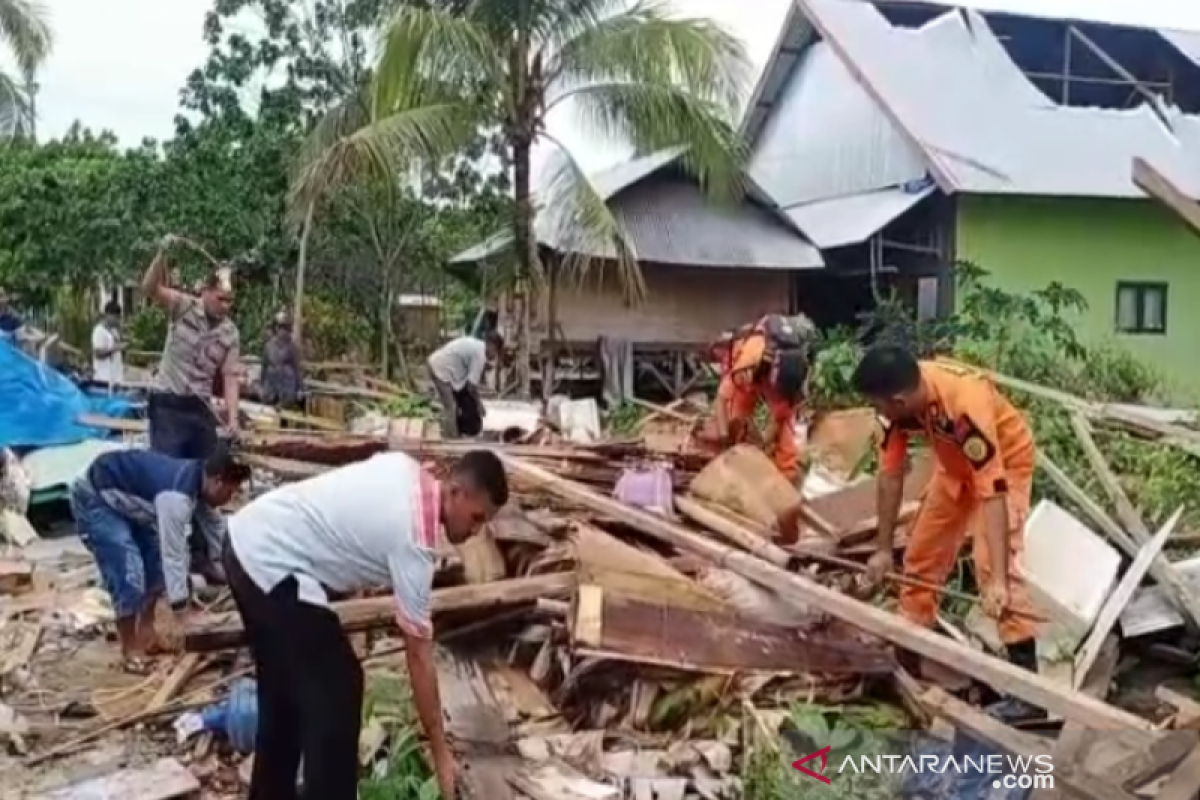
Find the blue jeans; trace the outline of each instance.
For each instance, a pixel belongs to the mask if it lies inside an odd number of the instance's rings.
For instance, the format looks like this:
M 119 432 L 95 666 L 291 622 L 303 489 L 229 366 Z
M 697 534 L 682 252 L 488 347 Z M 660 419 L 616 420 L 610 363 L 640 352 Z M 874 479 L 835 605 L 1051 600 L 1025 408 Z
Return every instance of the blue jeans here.
M 70 505 L 80 538 L 96 560 L 105 590 L 110 596 L 116 619 L 125 619 L 140 613 L 151 599 L 164 591 L 165 585 L 160 544 L 157 534 L 154 530 L 134 524 L 114 511 L 98 495 L 85 476 L 73 483 L 70 494 Z

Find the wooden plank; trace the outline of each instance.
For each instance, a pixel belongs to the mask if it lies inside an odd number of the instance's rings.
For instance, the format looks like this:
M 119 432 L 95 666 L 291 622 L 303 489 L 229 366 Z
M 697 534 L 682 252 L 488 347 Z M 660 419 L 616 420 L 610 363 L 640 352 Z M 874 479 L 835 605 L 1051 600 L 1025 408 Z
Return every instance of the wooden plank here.
M 483 613 L 495 609 L 534 602 L 540 598 L 567 598 L 575 588 L 576 578 L 572 573 L 552 573 L 499 581 L 489 584 L 457 586 L 433 590 L 433 606 L 434 614 L 469 610 Z M 235 614 L 197 624 L 186 631 L 184 641 L 185 651 L 198 652 L 236 648 L 245 645 L 245 633 L 240 619 Z M 390 595 L 331 604 L 341 621 L 344 631 L 355 633 L 392 625 L 395 613 L 395 601 Z
M 0 594 L 7 594 L 14 595 L 28 591 L 33 588 L 33 564 L 19 559 L 0 559 Z
M 1050 754 L 1053 767 L 1052 775 L 1056 788 L 1062 787 L 1075 796 L 1097 800 L 1137 800 L 1119 786 L 1085 772 L 1076 764 L 1053 761 L 1051 750 L 1035 738 L 1016 730 L 975 708 L 951 696 L 940 688 L 934 687 L 926 690 L 923 703 L 935 712 L 951 721 L 958 728 L 1015 756 L 1036 758 Z
M 1130 754 L 1103 769 L 1101 776 L 1119 786 L 1136 787 L 1164 773 L 1200 745 L 1200 738 L 1195 731 L 1170 731 L 1161 733 L 1149 747 L 1137 748 Z
M 32 800 L 109 800 L 116 797 L 125 800 L 172 800 L 176 798 L 199 797 L 201 786 L 196 777 L 178 761 L 172 758 L 163 758 L 144 768 L 138 769 L 125 769 L 109 775 L 85 781 L 35 796 Z
M 1099 656 L 1078 689 L 1082 692 L 1100 700 L 1106 699 L 1119 659 L 1120 652 L 1118 639 L 1110 634 L 1105 640 Z M 1097 734 L 1074 721 L 1069 721 L 1063 727 L 1053 749 L 1053 763 L 1086 763 L 1087 753 Z M 1029 800 L 1049 800 L 1066 796 L 1059 788 L 1037 787 L 1031 794 Z
M 1150 722 L 1064 687 L 1048 679 L 961 644 L 885 611 L 821 585 L 807 576 L 792 573 L 686 529 L 666 519 L 630 507 L 517 458 L 501 454 L 512 473 L 541 486 L 553 494 L 620 521 L 659 541 L 712 560 L 776 592 L 779 596 L 807 607 L 811 605 L 845 622 L 944 665 L 964 671 L 1004 695 L 1012 695 L 1034 705 L 1097 729 L 1131 728 L 1135 730 L 1150 730 Z
M 483 800 L 516 800 L 510 781 L 525 763 L 516 754 L 515 744 L 510 737 L 510 730 L 503 711 L 480 665 L 462 658 L 445 648 L 438 648 L 437 671 L 447 734 L 459 764 L 459 780 L 463 796 Z
M 712 674 L 733 674 L 746 671 L 840 675 L 884 675 L 892 673 L 893 660 L 880 648 L 785 627 L 754 622 L 733 615 L 648 603 L 596 587 L 582 586 L 579 595 L 589 600 L 578 604 L 572 632 L 575 646 L 593 655 L 616 660 Z
M 1132 180 L 1135 185 L 1165 208 L 1177 216 L 1193 233 L 1200 235 L 1200 206 L 1172 181 L 1143 158 L 1135 157 L 1132 163 Z
M 1176 770 L 1171 776 L 1159 789 L 1155 796 L 1155 800 L 1194 800 L 1200 790 L 1200 750 L 1193 750 L 1179 765 Z
M 1184 509 L 1180 507 L 1162 527 L 1150 542 L 1144 546 L 1100 611 L 1089 635 L 1076 657 L 1075 683 L 1079 686 L 1099 655 L 1102 646 L 1144 578 L 1153 562 L 1157 558 L 1182 517 Z
M 1071 423 L 1078 441 L 1126 531 L 1141 548 L 1147 545 L 1153 540 L 1150 530 L 1134 507 L 1093 438 L 1090 423 L 1077 411 L 1071 415 Z M 1178 572 L 1161 552 L 1151 563 L 1150 573 L 1182 615 L 1186 623 L 1193 630 L 1200 630 L 1200 598 L 1187 586 Z

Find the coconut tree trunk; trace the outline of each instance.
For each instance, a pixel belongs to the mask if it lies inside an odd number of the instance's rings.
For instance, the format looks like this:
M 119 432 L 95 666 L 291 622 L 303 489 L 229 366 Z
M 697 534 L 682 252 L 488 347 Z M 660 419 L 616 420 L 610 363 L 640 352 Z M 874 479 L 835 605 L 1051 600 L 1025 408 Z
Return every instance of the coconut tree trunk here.
M 292 324 L 293 328 L 293 338 L 301 353 L 306 353 L 303 344 L 303 310 L 308 242 L 311 231 L 314 213 L 314 203 L 310 202 L 306 210 L 299 241 L 299 251 L 294 294 L 294 304 Z
M 528 138 L 521 136 L 513 145 L 514 171 L 514 191 L 516 203 L 514 233 L 518 269 L 515 284 L 519 328 L 517 354 L 517 366 L 521 397 L 529 399 L 532 395 L 530 324 L 532 281 L 536 269 L 537 243 L 534 234 L 534 208 L 531 185 L 531 143 Z

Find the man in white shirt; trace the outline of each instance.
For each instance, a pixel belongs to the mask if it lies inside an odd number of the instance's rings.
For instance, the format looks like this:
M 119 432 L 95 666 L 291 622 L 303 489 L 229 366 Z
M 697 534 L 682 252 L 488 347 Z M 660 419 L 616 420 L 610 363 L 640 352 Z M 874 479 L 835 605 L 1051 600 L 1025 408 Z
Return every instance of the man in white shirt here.
M 491 331 L 482 340 L 471 336 L 463 336 L 449 341 L 430 356 L 427 363 L 438 399 L 442 407 L 442 437 L 448 439 L 457 438 L 461 435 L 472 436 L 478 435 L 482 428 L 482 420 L 485 413 L 479 391 L 479 387 L 488 364 L 496 362 L 503 350 L 503 340 L 497 332 Z
M 116 303 L 110 302 L 105 306 L 103 316 L 93 329 L 91 337 L 92 359 L 92 377 L 95 382 L 111 387 L 115 387 L 124 382 L 123 351 L 127 345 L 121 340 L 119 328 L 120 308 Z
M 329 602 L 329 592 L 347 593 L 391 584 L 417 713 L 425 730 L 442 798 L 455 798 L 455 766 L 445 736 L 433 654 L 431 610 L 435 552 L 440 528 L 453 544 L 472 536 L 508 499 L 507 481 L 501 460 L 489 450 L 466 453 L 440 482 L 407 454 L 391 452 L 274 490 L 252 501 L 230 518 L 224 561 L 227 578 L 246 631 L 257 672 L 259 717 L 249 800 L 296 800 L 296 773 L 302 758 L 305 796 L 325 800 L 356 800 L 364 672 Z

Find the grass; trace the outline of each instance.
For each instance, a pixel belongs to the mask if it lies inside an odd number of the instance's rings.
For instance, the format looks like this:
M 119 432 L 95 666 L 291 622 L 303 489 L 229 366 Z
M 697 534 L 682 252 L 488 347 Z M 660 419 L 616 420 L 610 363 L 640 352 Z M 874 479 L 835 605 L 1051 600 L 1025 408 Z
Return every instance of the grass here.
M 382 726 L 388 735 L 385 746 L 372 765 L 369 776 L 359 782 L 359 800 L 440 800 L 440 791 L 425 756 L 408 682 L 405 676 L 389 672 L 376 672 L 367 674 L 363 717 L 365 726 L 373 720 Z

